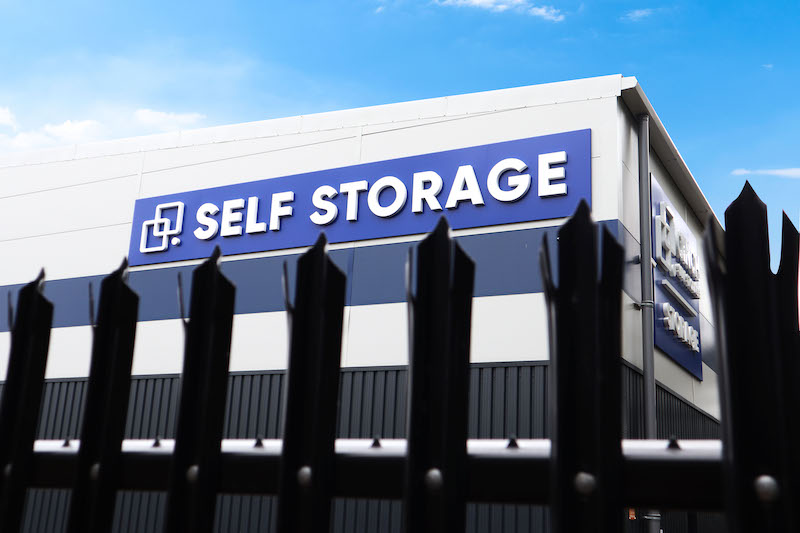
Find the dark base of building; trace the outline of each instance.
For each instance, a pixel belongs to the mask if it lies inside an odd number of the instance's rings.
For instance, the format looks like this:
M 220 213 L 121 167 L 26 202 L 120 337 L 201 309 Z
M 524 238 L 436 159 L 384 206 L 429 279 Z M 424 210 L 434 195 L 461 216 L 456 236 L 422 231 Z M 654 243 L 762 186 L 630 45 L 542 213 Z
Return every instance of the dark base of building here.
M 547 362 L 472 364 L 470 389 L 469 438 L 547 438 L 546 402 L 547 390 Z M 401 438 L 405 436 L 407 368 L 402 366 L 343 369 L 341 375 L 338 432 L 340 438 Z M 224 434 L 226 438 L 279 438 L 282 430 L 281 400 L 283 395 L 284 371 L 231 373 Z M 138 439 L 173 438 L 179 393 L 179 375 L 133 377 L 125 438 Z M 39 425 L 39 439 L 75 438 L 79 433 L 86 379 L 51 380 L 46 383 Z M 526 505 L 469 504 L 467 512 L 467 532 L 484 533 L 549 532 L 547 507 Z M 334 502 L 332 531 L 339 533 L 401 532 L 402 502 L 396 501 L 358 500 L 343 499 Z M 719 423 L 665 388 L 659 387 L 657 399 L 659 438 L 719 439 Z M 270 496 L 220 495 L 218 499 L 215 530 L 222 532 L 274 531 L 275 498 Z M 164 493 L 123 492 L 117 498 L 114 532 L 159 532 L 163 517 Z M 29 490 L 23 532 L 59 532 L 65 529 L 70 490 Z M 643 420 L 641 400 L 642 377 L 639 370 L 623 363 L 623 437 L 643 438 Z M 663 514 L 662 528 L 665 533 L 717 532 L 726 530 L 721 514 L 669 512 Z M 637 512 L 637 519 L 627 521 L 627 531 L 645 531 L 645 522 Z

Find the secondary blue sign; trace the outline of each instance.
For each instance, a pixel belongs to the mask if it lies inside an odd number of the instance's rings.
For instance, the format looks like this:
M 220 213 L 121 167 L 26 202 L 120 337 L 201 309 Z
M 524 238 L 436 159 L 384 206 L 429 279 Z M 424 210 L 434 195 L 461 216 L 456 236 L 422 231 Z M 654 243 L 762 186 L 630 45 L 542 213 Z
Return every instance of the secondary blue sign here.
M 654 270 L 655 332 L 655 344 L 673 360 L 696 377 L 702 380 L 702 358 L 701 354 L 699 304 L 700 290 L 700 270 L 697 243 L 693 233 L 669 200 L 657 181 L 651 179 L 651 199 L 653 227 L 653 256 L 656 263 Z
M 331 243 L 425 233 L 432 230 L 440 216 L 445 215 L 453 229 L 479 227 L 570 216 L 582 198 L 591 204 L 591 133 L 588 129 L 282 177 L 138 200 L 135 205 L 129 256 L 131 266 L 203 258 L 209 256 L 218 244 L 224 256 L 312 245 L 323 230 Z

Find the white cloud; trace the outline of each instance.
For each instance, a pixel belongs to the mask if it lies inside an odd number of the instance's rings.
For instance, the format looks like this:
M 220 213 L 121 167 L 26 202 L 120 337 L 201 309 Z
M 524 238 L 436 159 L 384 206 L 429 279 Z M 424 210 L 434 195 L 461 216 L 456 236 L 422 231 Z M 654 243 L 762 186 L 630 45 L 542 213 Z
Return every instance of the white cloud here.
M 0 107 L 0 126 L 6 126 L 10 128 L 15 131 L 18 129 L 18 124 L 14 115 L 9 108 Z
M 36 129 L 20 131 L 12 135 L 0 135 L 0 152 L 7 151 L 34 150 L 36 149 L 90 142 L 104 138 L 108 130 L 96 120 L 67 120 L 61 123 L 48 124 Z
M 767 64 L 763 64 L 761 65 L 764 69 L 769 71 L 773 70 L 774 66 L 773 64 L 769 63 Z
M 56 123 L 49 123 L 33 128 L 21 128 L 15 116 L 5 108 L 0 108 L 0 124 L 12 126 L 14 133 L 0 133 L 0 153 L 24 151 L 88 143 L 96 141 L 174 131 L 191 127 L 198 127 L 206 117 L 199 113 L 178 113 L 141 108 L 134 110 L 112 106 L 104 109 L 102 114 L 104 121 L 89 119 L 76 120 L 70 119 Z
M 532 3 L 528 0 L 436 0 L 436 4 L 463 7 L 470 7 L 484 9 L 496 12 L 502 12 L 510 10 L 527 13 L 527 14 L 553 22 L 559 22 L 564 20 L 565 16 L 560 10 L 552 6 L 538 6 Z
M 633 22 L 637 22 L 645 18 L 652 16 L 656 10 L 651 8 L 646 8 L 642 9 L 638 9 L 632 10 L 628 12 L 623 15 L 622 19 Z
M 736 169 L 731 172 L 731 174 L 736 176 L 749 175 L 765 175 L 789 178 L 796 178 L 800 179 L 800 168 L 785 168 L 781 169 L 757 169 L 753 170 L 749 169 Z
M 72 144 L 90 141 L 100 138 L 104 133 L 104 128 L 97 120 L 81 120 L 77 121 L 67 120 L 59 124 L 47 124 L 42 128 L 42 132 L 58 142 L 64 142 Z
M 374 12 L 377 14 L 383 12 L 385 8 L 385 6 L 381 5 L 376 8 Z
M 134 113 L 134 118 L 138 123 L 158 131 L 173 131 L 188 127 L 197 126 L 206 116 L 199 113 L 177 113 L 160 111 L 149 109 L 137 109 Z
M 528 12 L 532 15 L 546 20 L 555 22 L 559 22 L 564 20 L 564 15 L 560 13 L 560 11 L 551 6 L 532 6 Z

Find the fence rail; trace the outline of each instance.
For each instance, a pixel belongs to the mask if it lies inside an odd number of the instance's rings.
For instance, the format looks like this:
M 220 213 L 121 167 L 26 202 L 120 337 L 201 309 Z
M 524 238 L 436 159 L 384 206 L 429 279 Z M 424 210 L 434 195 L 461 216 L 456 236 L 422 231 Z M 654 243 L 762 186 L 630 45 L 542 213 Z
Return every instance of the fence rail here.
M 138 299 L 125 284 L 125 264 L 102 283 L 80 441 L 34 441 L 53 309 L 41 293 L 43 275 L 20 291 L 14 319 L 8 374 L 0 407 L 0 531 L 19 531 L 26 488 L 73 488 L 68 525 L 70 531 L 110 531 L 114 498 L 122 490 L 167 491 L 164 531 L 209 531 L 213 528 L 217 493 L 278 495 L 278 531 L 327 532 L 330 526 L 333 497 L 404 499 L 406 531 L 463 531 L 466 502 L 550 504 L 553 531 L 619 531 L 625 507 L 724 510 L 734 531 L 796 531 L 797 475 L 800 465 L 795 449 L 800 433 L 794 420 L 800 359 L 797 307 L 798 233 L 785 218 L 781 267 L 775 276 L 769 271 L 765 208 L 748 185 L 726 214 L 727 235 L 707 234 L 705 246 L 722 366 L 723 440 L 622 440 L 620 306 L 623 261 L 620 247 L 607 232 L 600 238 L 585 203 L 559 231 L 558 268 L 554 273 L 546 241 L 541 258 L 550 328 L 551 366 L 548 389 L 552 439 L 467 440 L 468 415 L 470 314 L 475 266 L 452 238 L 444 220 L 418 245 L 407 264 L 410 341 L 408 439 L 335 439 L 345 278 L 327 256 L 323 237 L 299 260 L 294 295 L 285 280 L 291 339 L 282 440 L 222 439 L 235 288 L 220 272 L 218 251 L 194 271 L 189 318 L 185 320 L 185 351 L 175 440 L 122 440 L 128 405 Z M 742 323 L 742 305 L 754 319 Z

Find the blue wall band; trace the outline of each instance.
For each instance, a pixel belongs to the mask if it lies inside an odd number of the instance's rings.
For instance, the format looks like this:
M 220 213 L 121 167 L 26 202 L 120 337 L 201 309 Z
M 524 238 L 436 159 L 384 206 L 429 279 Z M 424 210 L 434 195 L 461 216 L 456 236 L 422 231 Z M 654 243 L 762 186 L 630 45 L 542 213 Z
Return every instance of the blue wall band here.
M 539 251 L 543 237 L 547 237 L 552 250 L 556 249 L 556 236 L 559 226 L 456 237 L 459 243 L 476 263 L 475 296 L 492 296 L 543 292 L 539 269 Z M 329 254 L 347 276 L 346 305 L 363 305 L 404 302 L 406 298 L 405 279 L 405 264 L 409 250 L 417 242 L 408 242 L 333 250 Z M 222 261 L 221 268 L 237 287 L 235 313 L 242 314 L 284 310 L 282 283 L 283 261 L 289 264 L 290 287 L 294 286 L 294 266 L 300 254 Z M 184 308 L 189 309 L 191 274 L 195 266 L 189 265 L 130 272 L 129 284 L 140 296 L 139 321 L 147 321 L 179 318 L 177 291 L 177 275 L 181 272 L 186 300 Z M 88 285 L 92 283 L 97 298 L 102 275 L 45 281 L 44 294 L 55 304 L 54 327 L 84 326 L 89 324 Z M 626 257 L 638 254 L 638 244 L 618 220 L 600 222 L 626 247 Z M 635 299 L 639 298 L 638 269 L 629 260 L 624 283 L 625 291 Z M 10 292 L 12 302 L 16 303 L 16 294 L 22 284 L 0 287 L 0 298 L 5 302 Z M 7 306 L 0 305 L 0 331 L 9 331 Z

